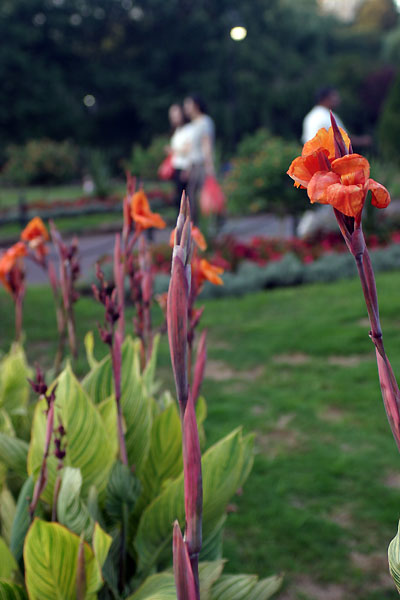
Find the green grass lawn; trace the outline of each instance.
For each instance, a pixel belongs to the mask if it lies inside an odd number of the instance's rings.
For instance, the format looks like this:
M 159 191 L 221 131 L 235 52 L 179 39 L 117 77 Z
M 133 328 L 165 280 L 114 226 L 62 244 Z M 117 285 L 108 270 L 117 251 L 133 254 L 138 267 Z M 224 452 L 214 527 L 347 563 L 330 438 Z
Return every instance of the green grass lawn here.
M 209 359 L 203 391 L 208 403 L 207 442 L 212 443 L 239 425 L 256 434 L 256 456 L 253 470 L 243 490 L 233 501 L 225 534 L 224 553 L 232 572 L 256 572 L 263 576 L 276 572 L 285 572 L 285 585 L 279 597 L 283 600 L 393 600 L 398 597 L 387 571 L 386 550 L 390 539 L 395 535 L 400 511 L 400 460 L 386 418 L 379 390 L 373 347 L 368 337 L 366 314 L 358 281 L 354 280 L 327 285 L 316 285 L 270 291 L 237 298 L 207 301 L 202 324 L 209 332 Z M 28 289 L 25 316 L 26 345 L 30 362 L 37 360 L 48 365 L 55 348 L 55 319 L 52 314 L 50 293 L 44 288 Z M 394 369 L 400 375 L 400 273 L 381 274 L 377 279 L 386 347 Z M 81 335 L 101 319 L 102 309 L 89 298 L 82 298 L 77 305 L 78 330 Z M 0 296 L 0 316 L 3 326 L 2 349 L 7 350 L 12 336 L 11 303 L 3 292 Z M 170 388 L 172 384 L 166 340 L 164 338 L 159 359 L 159 375 Z M 86 367 L 83 353 L 75 367 L 81 375 Z

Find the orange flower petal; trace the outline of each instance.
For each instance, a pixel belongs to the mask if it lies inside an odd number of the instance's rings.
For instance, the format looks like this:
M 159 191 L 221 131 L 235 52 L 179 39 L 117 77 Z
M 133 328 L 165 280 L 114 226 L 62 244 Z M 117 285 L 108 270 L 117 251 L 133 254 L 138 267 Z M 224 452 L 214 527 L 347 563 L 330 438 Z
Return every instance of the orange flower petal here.
M 35 240 L 39 238 L 43 241 L 49 241 L 49 235 L 47 230 L 41 218 L 36 216 L 30 221 L 21 233 L 21 240 L 29 242 Z
M 368 184 L 368 189 L 371 190 L 372 195 L 371 199 L 371 203 L 376 207 L 381 209 L 386 208 L 389 204 L 391 200 L 390 195 L 387 189 L 381 184 L 372 179 L 369 179 Z
M 295 185 L 307 187 L 314 174 L 319 171 L 329 170 L 329 162 L 327 162 L 327 158 L 324 152 L 319 151 L 307 156 L 297 157 L 291 164 L 287 173 L 295 182 Z
M 329 160 L 333 160 L 335 157 L 334 136 L 332 127 L 327 130 L 325 128 L 321 128 L 314 137 L 309 141 L 305 143 L 302 152 L 302 156 L 304 157 L 309 155 L 316 151 L 323 150 L 327 151 L 327 155 Z M 346 132 L 341 128 L 340 128 L 345 144 L 348 150 L 350 144 L 350 139 Z
M 340 183 L 340 176 L 332 172 L 319 171 L 313 175 L 307 188 L 307 193 L 310 199 L 311 203 L 317 202 L 323 204 L 330 204 L 329 200 L 327 197 L 327 190 L 329 186 Z
M 191 234 L 194 241 L 199 248 L 200 250 L 205 251 L 207 248 L 207 244 L 205 239 L 199 228 L 193 225 L 192 229 Z
M 211 264 L 205 259 L 201 259 L 199 266 L 202 281 L 207 280 L 216 285 L 223 285 L 223 281 L 219 275 L 223 273 L 224 269 L 220 267 Z
M 363 186 L 355 185 L 345 185 L 338 183 L 328 186 L 326 193 L 327 204 L 328 203 L 345 215 L 356 218 L 360 216 L 365 200 L 365 196 L 366 192 Z
M 370 167 L 368 160 L 358 154 L 350 154 L 337 159 L 332 162 L 332 171 L 341 176 L 342 182 L 347 185 L 361 184 L 362 186 L 369 179 Z
M 159 214 L 151 211 L 147 197 L 143 190 L 140 190 L 133 195 L 131 201 L 131 216 L 134 221 L 140 228 L 145 229 L 153 227 L 162 229 L 167 225 Z

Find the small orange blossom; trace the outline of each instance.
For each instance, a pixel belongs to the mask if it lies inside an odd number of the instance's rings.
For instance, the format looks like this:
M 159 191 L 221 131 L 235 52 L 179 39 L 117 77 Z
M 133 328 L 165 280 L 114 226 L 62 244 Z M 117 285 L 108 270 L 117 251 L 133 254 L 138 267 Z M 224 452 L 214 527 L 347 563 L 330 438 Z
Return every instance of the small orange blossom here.
M 167 225 L 159 214 L 152 212 L 145 192 L 141 189 L 133 194 L 131 201 L 131 216 L 139 230 L 141 230 L 153 227 L 162 229 Z

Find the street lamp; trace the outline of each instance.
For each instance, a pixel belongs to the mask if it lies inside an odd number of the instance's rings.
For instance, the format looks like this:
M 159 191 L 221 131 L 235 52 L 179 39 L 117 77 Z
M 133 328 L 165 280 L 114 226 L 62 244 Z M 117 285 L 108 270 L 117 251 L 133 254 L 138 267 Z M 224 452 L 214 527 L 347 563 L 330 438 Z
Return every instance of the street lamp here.
M 241 41 L 245 39 L 247 35 L 247 30 L 244 26 L 238 25 L 235 26 L 230 29 L 230 37 L 235 41 Z

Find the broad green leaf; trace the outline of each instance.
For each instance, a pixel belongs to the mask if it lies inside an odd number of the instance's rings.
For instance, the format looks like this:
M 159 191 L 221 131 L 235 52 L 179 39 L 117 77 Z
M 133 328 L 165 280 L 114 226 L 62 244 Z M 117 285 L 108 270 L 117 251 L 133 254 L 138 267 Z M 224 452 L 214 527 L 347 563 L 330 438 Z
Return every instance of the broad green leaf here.
M 174 575 L 170 573 L 161 573 L 148 577 L 137 591 L 133 595 L 129 596 L 127 600 L 176 600 L 176 593 Z
M 228 515 L 224 514 L 205 538 L 203 535 L 203 539 L 202 548 L 200 554 L 200 560 L 205 561 L 216 561 L 222 557 L 223 531 L 227 516 Z
M 205 562 L 200 562 L 199 565 L 200 595 L 201 600 L 211 600 L 211 589 L 214 583 L 218 580 L 221 575 L 226 561 L 224 560 L 217 560 L 219 561 Z
M 6 485 L 3 485 L 0 494 L 0 510 L 1 532 L 7 543 L 10 543 L 12 525 L 14 518 L 16 510 L 15 502 L 13 497 Z
M 211 594 L 212 600 L 241 600 L 246 599 L 257 583 L 258 577 L 255 575 L 242 575 L 224 575 L 214 584 Z
M 211 600 L 268 600 L 280 587 L 282 583 L 282 578 L 274 576 L 259 581 L 256 575 L 242 575 L 222 575 L 214 585 L 211 592 Z
M 62 474 L 62 480 L 57 503 L 57 513 L 58 521 L 70 530 L 78 535 L 84 534 L 84 539 L 87 541 L 91 540 L 94 527 L 94 522 L 90 515 L 87 507 L 81 498 L 82 476 L 79 469 L 70 467 L 65 467 Z
M 389 569 L 393 579 L 400 594 L 400 521 L 399 523 L 398 532 L 389 545 L 388 552 Z
M 0 600 L 27 600 L 27 595 L 23 587 L 13 583 L 7 582 L 9 581 L 0 580 Z
M 98 363 L 98 362 L 94 356 L 94 336 L 92 331 L 88 331 L 84 338 L 84 343 L 86 354 L 86 356 L 88 363 L 90 367 L 91 368 L 95 367 Z
M 100 570 L 101 569 L 107 557 L 112 541 L 111 536 L 106 533 L 100 526 L 96 521 L 94 529 L 92 543 L 93 550 Z
M 15 435 L 15 430 L 14 426 L 10 417 L 5 409 L 0 409 L 0 432 L 8 435 L 9 436 L 14 437 Z
M 279 576 L 272 576 L 265 579 L 260 580 L 252 590 L 249 596 L 246 597 L 245 600 L 267 600 L 273 596 L 280 588 L 282 584 L 283 577 Z
M 243 483 L 244 464 L 248 462 L 248 455 L 252 450 L 251 445 L 244 441 L 240 429 L 231 433 L 209 449 L 202 458 L 203 485 L 203 535 L 205 540 L 213 532 L 215 527 L 220 521 L 229 500 L 236 491 Z M 137 535 L 135 541 L 135 546 L 139 559 L 138 567 L 141 572 L 156 563 L 160 554 L 170 542 L 172 530 L 171 524 L 177 518 L 179 522 L 184 523 L 184 506 L 183 473 L 176 480 L 166 485 L 161 493 L 144 511 L 140 520 Z
M 12 525 L 11 533 L 10 548 L 18 563 L 21 563 L 23 551 L 24 540 L 30 524 L 29 511 L 29 505 L 33 495 L 34 483 L 33 478 L 29 477 L 25 482 L 20 491 L 16 507 L 16 511 Z
M 26 537 L 24 548 L 25 578 L 30 600 L 76 600 L 76 581 L 78 552 L 80 541 L 79 537 L 58 523 L 49 523 L 35 518 Z M 86 580 L 86 599 L 94 600 L 103 582 L 98 562 L 92 549 L 88 544 L 84 542 L 84 549 Z
M 118 456 L 119 449 L 119 445 L 117 431 L 117 408 L 114 395 L 109 397 L 97 405 L 101 417 L 103 421 L 104 426 L 107 432 L 109 442 L 112 447 L 111 451 L 114 457 Z
M 9 469 L 21 476 L 25 477 L 27 472 L 26 465 L 29 445 L 23 440 L 7 435 L 4 433 L 0 433 L 0 459 L 7 467 Z
M 157 359 L 160 336 L 158 333 L 153 340 L 152 353 L 150 359 L 147 363 L 145 368 L 143 372 L 143 380 L 145 388 L 147 395 L 151 396 L 158 390 L 158 385 L 155 381 L 155 376 Z
M 108 514 L 114 521 L 123 522 L 133 510 L 140 493 L 140 482 L 127 465 L 122 464 L 120 461 L 116 461 L 113 466 L 109 478 L 106 491 L 106 510 Z
M 23 349 L 19 344 L 15 343 L 8 354 L 3 357 L 0 363 L 0 407 L 4 408 L 10 416 L 24 414 L 25 409 L 29 394 L 29 384 L 27 379 L 31 374 L 31 369 L 28 367 Z
M 140 370 L 139 349 L 139 342 L 128 337 L 124 342 L 122 350 L 121 397 L 121 403 L 125 425 L 125 438 L 129 462 L 139 470 L 146 459 L 149 447 L 152 422 L 152 399 L 147 393 Z M 111 360 L 108 356 L 89 372 L 81 384 L 95 403 L 98 404 L 114 393 Z
M 160 493 L 163 483 L 169 479 L 174 479 L 179 476 L 182 471 L 182 444 L 181 423 L 177 408 L 176 403 L 172 403 L 168 407 L 154 418 L 151 434 L 151 441 L 148 455 L 143 467 L 138 473 L 142 484 L 142 493 L 139 502 L 140 507 L 147 505 L 154 497 Z
M 13 555 L 9 549 L 4 539 L 0 536 L 0 579 L 8 579 L 12 580 L 16 571 L 18 571 L 18 566 Z M 1 593 L 0 596 L 1 599 Z
M 82 496 L 86 495 L 93 484 L 100 494 L 105 488 L 108 475 L 115 458 L 113 452 L 115 445 L 111 430 L 106 428 L 98 408 L 90 400 L 68 366 L 59 376 L 56 394 L 56 405 L 55 424 L 60 416 L 66 431 L 66 456 L 64 460 L 64 465 L 79 468 L 82 475 Z M 46 402 L 43 398 L 37 405 L 33 421 L 31 441 L 28 454 L 28 473 L 37 477 L 42 461 L 46 427 L 46 417 L 45 412 Z M 48 483 L 42 496 L 44 500 L 50 504 L 53 498 L 53 492 L 56 475 L 57 461 L 53 454 L 54 447 L 52 442 L 47 463 L 48 467 Z M 113 435 L 116 436 L 116 428 Z

